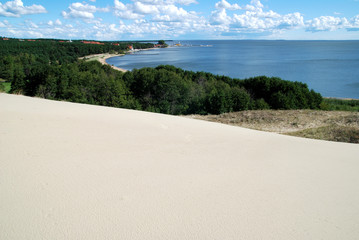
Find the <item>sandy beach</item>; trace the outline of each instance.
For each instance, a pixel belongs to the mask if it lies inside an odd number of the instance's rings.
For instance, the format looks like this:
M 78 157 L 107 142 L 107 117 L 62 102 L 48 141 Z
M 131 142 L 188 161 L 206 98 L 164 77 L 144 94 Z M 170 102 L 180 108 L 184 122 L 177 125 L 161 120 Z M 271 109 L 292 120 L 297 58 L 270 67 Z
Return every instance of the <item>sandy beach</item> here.
M 329 142 L 287 136 L 181 117 L 130 110 L 46 100 L 16 95 L 0 94 L 0 240 L 41 239 L 139 239 L 167 240 L 214 239 L 301 239 L 352 240 L 359 239 L 359 146 L 355 144 Z
M 90 55 L 83 57 L 79 58 L 89 61 L 95 61 L 95 60 L 100 62 L 101 63 L 105 65 L 109 65 L 110 66 L 114 69 L 123 72 L 127 72 L 128 70 L 121 68 L 117 67 L 113 65 L 108 64 L 106 61 L 108 58 L 116 57 L 120 56 L 124 56 L 126 54 L 118 54 L 105 53 L 101 54 L 96 54 Z M 144 49 L 136 50 L 137 51 L 147 51 L 152 50 L 157 48 L 146 48 L 148 49 Z
M 114 69 L 123 72 L 127 72 L 127 70 L 117 67 L 113 65 L 108 64 L 106 61 L 107 59 L 113 57 L 122 56 L 125 54 L 115 54 L 105 53 L 103 54 L 97 54 L 89 55 L 81 58 L 79 59 L 84 59 L 90 61 L 94 61 L 94 60 L 98 61 L 103 64 L 111 66 Z

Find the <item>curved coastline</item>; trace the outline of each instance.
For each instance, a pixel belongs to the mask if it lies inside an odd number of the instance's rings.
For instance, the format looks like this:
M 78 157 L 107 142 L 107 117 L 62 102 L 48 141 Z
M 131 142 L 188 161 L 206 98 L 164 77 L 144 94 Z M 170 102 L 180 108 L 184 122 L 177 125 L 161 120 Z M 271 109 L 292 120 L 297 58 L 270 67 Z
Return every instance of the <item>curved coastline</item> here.
M 115 54 L 105 53 L 103 54 L 98 54 L 90 55 L 80 58 L 81 59 L 88 61 L 98 61 L 103 64 L 105 65 L 109 65 L 112 68 L 119 71 L 123 72 L 127 72 L 128 71 L 122 68 L 117 67 L 106 62 L 107 59 L 114 57 L 124 56 L 126 54 Z
M 97 60 L 103 64 L 109 65 L 111 67 L 116 70 L 123 72 L 127 72 L 128 70 L 121 68 L 118 67 L 110 64 L 105 61 L 108 59 L 114 57 L 124 56 L 126 54 L 109 54 L 107 55 L 102 58 L 101 58 Z
M 108 65 L 114 69 L 123 72 L 127 72 L 128 70 L 118 67 L 108 63 L 107 60 L 111 58 L 123 56 L 127 54 L 128 52 L 124 53 L 126 54 L 116 54 L 106 53 L 89 55 L 84 57 L 78 58 L 88 61 L 98 61 L 103 64 L 106 65 Z M 140 49 L 135 51 L 146 51 L 155 49 L 157 48 L 149 48 L 147 49 Z
M 133 54 L 129 51 L 124 54 L 105 54 L 103 55 L 107 55 L 102 58 L 96 60 L 100 61 L 102 64 L 106 64 L 112 67 L 113 69 L 118 70 L 124 72 L 130 71 L 123 68 L 118 67 L 108 63 L 107 60 L 111 58 L 120 57 L 124 56 L 129 53 L 131 54 Z M 145 49 L 137 49 L 133 52 L 147 51 L 156 49 L 158 48 L 149 48 Z

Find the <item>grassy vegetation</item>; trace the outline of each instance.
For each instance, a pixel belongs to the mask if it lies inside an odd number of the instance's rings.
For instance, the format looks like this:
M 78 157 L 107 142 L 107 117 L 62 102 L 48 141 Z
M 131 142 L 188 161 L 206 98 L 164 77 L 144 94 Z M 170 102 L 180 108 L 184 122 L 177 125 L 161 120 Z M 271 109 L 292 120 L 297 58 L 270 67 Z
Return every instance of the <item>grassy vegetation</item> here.
M 321 108 L 322 110 L 333 111 L 346 111 L 359 112 L 359 100 L 349 99 L 350 100 L 344 99 L 324 98 L 321 104 Z
M 0 92 L 2 92 L 9 93 L 11 89 L 11 84 L 10 82 L 6 82 L 6 81 L 0 78 Z
M 191 118 L 199 119 L 227 124 L 264 131 L 274 132 L 287 135 L 332 141 L 355 143 L 359 143 L 359 112 L 339 111 L 303 110 L 257 110 L 255 111 L 245 111 L 221 114 L 219 115 L 190 115 Z
M 319 139 L 331 141 L 342 142 L 355 143 L 359 143 L 359 128 L 357 127 L 343 126 L 335 124 L 330 125 L 316 128 L 314 128 L 307 129 L 300 131 L 291 133 L 287 133 L 287 135 L 296 136 L 315 139 Z

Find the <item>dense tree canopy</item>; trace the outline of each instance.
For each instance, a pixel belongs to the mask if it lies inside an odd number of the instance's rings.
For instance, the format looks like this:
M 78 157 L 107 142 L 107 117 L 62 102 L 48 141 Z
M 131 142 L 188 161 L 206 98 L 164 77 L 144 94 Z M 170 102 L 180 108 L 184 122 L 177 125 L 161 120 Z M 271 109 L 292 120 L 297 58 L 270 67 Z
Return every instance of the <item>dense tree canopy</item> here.
M 76 62 L 77 58 L 93 54 L 106 53 L 110 52 L 121 53 L 129 48 L 127 47 L 130 45 L 137 49 L 153 48 L 153 44 L 149 43 L 131 42 L 100 42 L 102 43 L 91 41 L 71 41 L 73 42 L 59 40 L 47 39 L 38 39 L 35 41 L 30 41 L 26 40 L 22 41 L 18 39 L 11 39 L 6 41 L 0 40 L 0 56 L 16 56 L 22 53 L 26 53 L 35 55 L 39 58 L 43 59 L 43 61 L 49 61 L 52 63 Z

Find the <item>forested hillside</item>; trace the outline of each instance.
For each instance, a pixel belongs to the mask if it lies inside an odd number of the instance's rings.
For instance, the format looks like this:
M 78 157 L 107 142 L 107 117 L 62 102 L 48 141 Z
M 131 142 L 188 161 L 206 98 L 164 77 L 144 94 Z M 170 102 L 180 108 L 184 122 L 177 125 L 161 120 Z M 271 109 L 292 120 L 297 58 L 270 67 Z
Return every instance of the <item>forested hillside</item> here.
M 114 53 L 122 53 L 127 50 L 129 46 L 133 46 L 136 49 L 152 48 L 154 45 L 150 43 L 128 42 L 105 42 L 83 41 L 69 41 L 46 39 L 29 40 L 9 39 L 8 41 L 0 40 L 0 55 L 2 58 L 6 56 L 18 56 L 22 54 L 30 54 L 36 56 L 37 61 L 41 61 L 48 62 L 53 64 L 57 63 L 61 64 L 67 62 L 75 62 L 80 57 L 81 57 L 93 54 L 113 52 Z
M 200 72 L 187 71 L 168 65 L 155 68 L 147 68 L 137 69 L 124 73 L 114 70 L 109 66 L 103 65 L 98 62 L 86 62 L 77 58 L 87 55 L 112 51 L 119 52 L 125 50 L 129 43 L 114 45 L 108 42 L 101 45 L 91 44 L 62 42 L 51 40 L 45 40 L 33 42 L 0 41 L 0 78 L 11 82 L 11 92 L 51 99 L 64 100 L 76 102 L 135 109 L 172 114 L 206 114 L 210 113 L 215 114 L 226 112 L 256 109 L 318 109 L 322 101 L 320 94 L 308 89 L 307 85 L 302 83 L 286 81 L 276 78 L 270 78 L 263 76 L 242 80 Z M 153 46 L 153 44 L 135 43 L 139 49 Z

